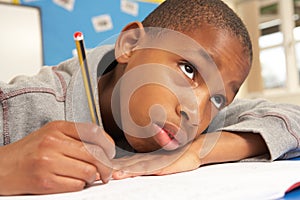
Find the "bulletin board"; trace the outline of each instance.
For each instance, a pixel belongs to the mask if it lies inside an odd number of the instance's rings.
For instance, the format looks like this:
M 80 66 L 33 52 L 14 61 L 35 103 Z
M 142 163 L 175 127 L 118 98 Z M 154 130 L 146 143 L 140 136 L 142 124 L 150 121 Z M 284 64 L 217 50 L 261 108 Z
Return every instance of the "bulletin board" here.
M 153 10 L 158 6 L 159 2 L 155 0 L 153 2 L 149 2 L 130 0 L 50 0 L 20 0 L 19 4 L 34 6 L 41 8 L 42 20 L 44 55 L 44 65 L 55 65 L 73 56 L 75 45 L 73 39 L 73 33 L 77 31 L 83 32 L 85 37 L 85 45 L 87 49 L 96 47 L 104 41 L 114 36 L 120 32 L 125 25 L 132 21 L 141 21 Z

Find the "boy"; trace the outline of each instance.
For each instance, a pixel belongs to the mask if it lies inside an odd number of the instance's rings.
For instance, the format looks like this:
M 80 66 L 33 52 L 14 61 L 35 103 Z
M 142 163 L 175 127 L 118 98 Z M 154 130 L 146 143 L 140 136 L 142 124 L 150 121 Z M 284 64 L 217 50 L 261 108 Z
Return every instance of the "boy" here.
M 262 100 L 253 101 L 235 101 L 229 106 L 250 69 L 252 56 L 251 44 L 247 31 L 238 17 L 221 0 L 166 0 L 142 22 L 133 22 L 125 27 L 114 47 L 104 46 L 96 49 L 88 55 L 88 60 L 93 80 L 98 87 L 94 97 L 98 100 L 102 123 L 100 127 L 86 122 L 90 120 L 81 76 L 76 58 L 63 62 L 56 68 L 44 67 L 36 77 L 18 77 L 9 84 L 0 83 L 1 115 L 0 129 L 3 134 L 2 146 L 0 150 L 0 195 L 26 194 L 30 193 L 39 194 L 65 192 L 83 189 L 86 184 L 92 183 L 98 178 L 107 183 L 111 176 L 118 179 L 140 175 L 154 174 L 161 175 L 191 170 L 205 164 L 242 160 L 248 158 L 256 160 L 271 160 L 289 158 L 299 155 L 299 107 L 291 105 L 275 105 Z

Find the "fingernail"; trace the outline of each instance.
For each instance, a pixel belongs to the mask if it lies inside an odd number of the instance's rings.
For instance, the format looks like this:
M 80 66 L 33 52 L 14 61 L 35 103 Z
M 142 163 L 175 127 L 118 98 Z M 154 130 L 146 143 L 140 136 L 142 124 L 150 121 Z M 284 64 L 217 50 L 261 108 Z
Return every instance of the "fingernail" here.
M 100 180 L 100 174 L 98 173 L 96 173 L 96 181 Z
M 118 171 L 117 175 L 120 177 L 124 175 L 126 173 L 122 170 L 121 170 L 119 171 Z
M 88 184 L 91 184 L 96 181 L 97 175 L 95 174 L 94 176 L 90 177 L 90 180 L 88 180 Z
M 105 183 L 107 183 L 111 180 L 112 176 L 111 174 L 109 177 L 108 177 L 104 180 L 102 181 Z

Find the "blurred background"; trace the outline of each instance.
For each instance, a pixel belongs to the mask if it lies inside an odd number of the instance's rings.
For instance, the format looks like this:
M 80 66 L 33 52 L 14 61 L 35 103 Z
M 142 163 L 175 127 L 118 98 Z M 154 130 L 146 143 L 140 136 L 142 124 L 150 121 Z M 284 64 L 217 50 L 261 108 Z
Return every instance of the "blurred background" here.
M 113 42 L 110 38 L 118 34 L 127 23 L 136 20 L 141 21 L 149 13 L 159 5 L 163 0 L 146 0 L 142 1 L 134 0 L 91 0 L 85 1 L 81 0 L 0 0 L 0 24 L 1 28 L 0 35 L 0 79 L 7 82 L 14 76 L 20 74 L 35 74 L 43 65 L 52 66 L 75 55 L 75 46 L 72 35 L 76 31 L 82 31 L 85 36 L 85 44 L 87 49 L 96 47 L 100 44 Z M 251 35 L 254 51 L 254 60 L 252 69 L 248 78 L 238 94 L 239 97 L 254 98 L 266 98 L 276 102 L 283 102 L 300 104 L 300 0 L 224 0 L 231 8 L 235 10 L 245 23 Z

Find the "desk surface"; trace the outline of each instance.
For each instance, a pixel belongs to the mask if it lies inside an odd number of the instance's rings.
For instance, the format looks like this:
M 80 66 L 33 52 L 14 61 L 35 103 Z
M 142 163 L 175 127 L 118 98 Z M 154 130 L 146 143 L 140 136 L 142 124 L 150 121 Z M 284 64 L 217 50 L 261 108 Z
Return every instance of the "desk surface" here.
M 293 200 L 300 199 L 300 187 L 284 195 L 286 189 L 300 179 L 300 158 L 287 161 L 262 162 L 252 163 L 252 162 L 219 164 L 203 167 L 193 171 L 165 176 L 143 176 L 132 179 L 127 179 L 115 181 L 113 180 L 108 184 L 95 183 L 94 185 L 78 192 L 47 195 L 28 195 L 0 197 L 1 200 L 51 200 L 55 199 L 66 200 L 70 199 L 75 200 L 102 199 L 110 200 L 123 199 L 143 199 L 201 199 L 229 199 L 247 199 L 251 200 L 256 199 L 274 199 Z

